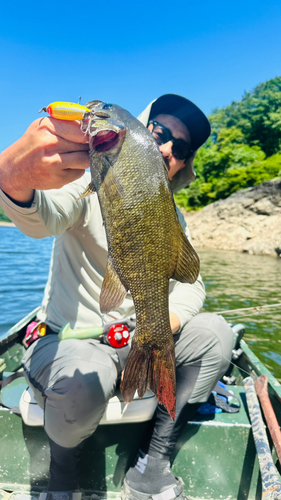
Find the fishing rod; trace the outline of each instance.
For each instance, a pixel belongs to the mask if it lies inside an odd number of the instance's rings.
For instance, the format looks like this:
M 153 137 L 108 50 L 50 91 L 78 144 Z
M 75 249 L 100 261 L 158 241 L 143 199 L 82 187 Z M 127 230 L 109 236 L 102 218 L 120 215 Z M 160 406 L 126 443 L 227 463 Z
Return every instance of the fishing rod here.
M 216 311 L 216 314 L 226 314 L 239 312 L 250 311 L 257 313 L 263 312 L 264 309 L 269 308 L 280 307 L 281 305 L 281 303 L 277 303 L 275 304 L 256 306 L 245 308 L 241 308 L 237 309 L 229 310 Z

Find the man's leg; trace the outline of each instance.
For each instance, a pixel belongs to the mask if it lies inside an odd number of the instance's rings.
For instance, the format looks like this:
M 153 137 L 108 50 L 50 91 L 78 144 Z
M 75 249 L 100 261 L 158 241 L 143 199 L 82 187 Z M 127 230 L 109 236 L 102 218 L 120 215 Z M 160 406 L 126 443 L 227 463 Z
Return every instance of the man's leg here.
M 107 402 L 114 392 L 117 378 L 117 367 L 109 353 L 107 348 L 90 340 L 79 340 L 73 339 L 59 342 L 56 335 L 48 335 L 29 348 L 24 356 L 23 365 L 26 376 L 34 392 L 35 397 L 38 403 L 44 410 L 44 426 L 50 442 L 51 452 L 50 481 L 48 489 L 54 491 L 74 490 L 78 488 L 79 475 L 78 466 L 82 447 L 87 438 L 95 431 L 104 412 Z
M 200 404 L 206 401 L 217 382 L 227 369 L 231 358 L 231 353 L 233 346 L 233 333 L 230 327 L 223 318 L 211 313 L 204 313 L 194 317 L 175 338 L 176 364 L 176 415 L 173 422 L 164 406 L 158 405 L 155 422 L 151 438 L 139 455 L 134 466 L 129 469 L 124 482 L 123 497 L 131 500 L 144 498 L 138 494 L 154 495 L 165 492 L 170 494 L 170 490 L 174 490 L 172 498 L 180 497 L 182 490 L 181 484 L 172 473 L 169 466 L 169 462 L 178 438 L 183 427 L 194 415 Z

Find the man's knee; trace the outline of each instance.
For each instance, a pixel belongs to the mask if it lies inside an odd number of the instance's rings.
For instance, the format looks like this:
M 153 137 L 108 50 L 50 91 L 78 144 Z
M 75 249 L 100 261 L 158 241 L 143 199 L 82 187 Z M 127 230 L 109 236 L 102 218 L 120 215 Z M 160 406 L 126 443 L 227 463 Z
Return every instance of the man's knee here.
M 107 402 L 114 392 L 117 376 L 116 366 L 109 354 L 96 346 L 80 340 L 57 342 L 53 339 L 49 339 L 42 348 L 38 348 L 26 362 L 25 370 L 34 389 L 35 396 L 41 406 L 44 402 L 45 418 L 45 429 L 50 438 L 60 446 L 73 447 L 93 433 L 103 415 Z
M 83 371 L 76 366 L 71 376 L 63 375 L 57 379 L 53 386 L 45 390 L 45 429 L 50 438 L 59 445 L 65 447 L 75 447 L 94 432 L 102 417 L 109 399 L 114 393 L 117 375 L 117 371 L 114 363 L 111 359 L 106 365 L 99 364 L 99 367 L 91 366 L 83 366 Z
M 221 346 L 222 356 L 226 356 L 229 358 L 231 354 L 234 344 L 234 333 L 229 323 L 225 319 L 225 318 L 221 316 L 214 313 L 203 313 L 199 316 L 203 316 L 200 321 L 206 327 L 208 327 L 209 331 L 212 332 L 215 337 Z
M 234 336 L 233 330 L 223 317 L 213 313 L 202 313 L 193 317 L 188 324 L 184 327 L 179 339 L 183 345 L 193 342 L 191 343 L 200 351 L 204 350 L 205 346 L 207 347 L 218 342 L 222 345 L 223 352 L 229 354 L 233 348 Z
M 188 366 L 192 365 L 201 367 L 200 372 L 204 367 L 208 369 L 210 374 L 220 373 L 227 369 L 231 358 L 234 338 L 234 334 L 230 326 L 224 318 L 213 313 L 202 313 L 194 317 L 184 328 L 175 344 L 176 350 L 176 354 L 177 366 L 184 365 Z

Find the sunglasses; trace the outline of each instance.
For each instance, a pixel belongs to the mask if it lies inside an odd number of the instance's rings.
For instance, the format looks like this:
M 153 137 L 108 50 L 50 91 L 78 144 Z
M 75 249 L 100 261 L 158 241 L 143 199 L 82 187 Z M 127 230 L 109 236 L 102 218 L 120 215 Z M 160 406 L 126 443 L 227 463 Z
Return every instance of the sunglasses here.
M 191 147 L 187 142 L 180 138 L 174 138 L 170 130 L 166 127 L 155 120 L 149 120 L 148 126 L 152 125 L 154 127 L 150 131 L 154 137 L 158 145 L 161 145 L 171 141 L 173 142 L 172 149 L 172 153 L 175 158 L 181 160 L 187 160 L 194 152 Z

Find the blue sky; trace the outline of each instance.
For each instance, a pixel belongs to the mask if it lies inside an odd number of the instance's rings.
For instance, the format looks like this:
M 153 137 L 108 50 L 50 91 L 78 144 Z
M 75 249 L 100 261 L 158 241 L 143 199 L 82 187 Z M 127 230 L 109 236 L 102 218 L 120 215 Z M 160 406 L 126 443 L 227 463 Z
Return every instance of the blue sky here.
M 94 99 L 114 102 L 124 107 L 137 116 L 151 100 L 165 93 L 177 93 L 185 96 L 196 103 L 207 115 L 216 107 L 223 107 L 235 100 L 240 100 L 245 90 L 251 90 L 260 83 L 281 74 L 281 0 L 268 0 L 262 3 L 252 0 L 229 2 L 220 0 L 191 2 L 174 0 L 157 2 L 96 0 L 92 2 L 28 1 L 14 0 L 10 3 L 2 2 L 0 8 L 0 151 L 20 137 L 31 122 L 39 117 L 38 110 L 56 100 L 77 102 L 79 95 L 82 103 Z

